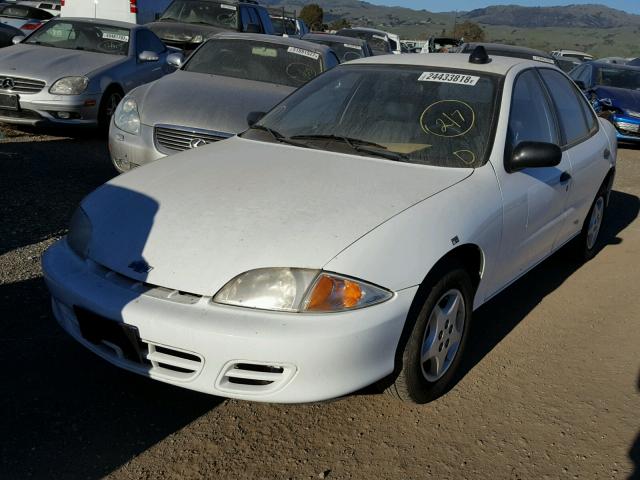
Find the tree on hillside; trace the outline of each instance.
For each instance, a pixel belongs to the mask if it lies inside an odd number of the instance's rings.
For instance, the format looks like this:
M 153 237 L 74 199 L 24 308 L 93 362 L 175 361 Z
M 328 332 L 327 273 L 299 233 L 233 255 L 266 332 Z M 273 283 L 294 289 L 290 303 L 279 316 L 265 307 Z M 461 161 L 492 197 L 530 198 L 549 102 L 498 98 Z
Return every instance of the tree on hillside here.
M 481 42 L 485 41 L 485 33 L 483 29 L 476 23 L 469 21 L 465 21 L 461 23 L 456 25 L 453 32 L 453 38 L 463 38 L 467 42 Z
M 308 4 L 303 7 L 300 12 L 299 17 L 309 26 L 311 30 L 321 30 L 323 26 L 323 18 L 324 14 L 323 10 L 319 5 L 315 4 Z
M 351 28 L 351 26 L 350 22 L 343 18 L 342 18 L 332 22 L 329 26 L 329 29 L 334 30 L 339 30 L 345 28 Z

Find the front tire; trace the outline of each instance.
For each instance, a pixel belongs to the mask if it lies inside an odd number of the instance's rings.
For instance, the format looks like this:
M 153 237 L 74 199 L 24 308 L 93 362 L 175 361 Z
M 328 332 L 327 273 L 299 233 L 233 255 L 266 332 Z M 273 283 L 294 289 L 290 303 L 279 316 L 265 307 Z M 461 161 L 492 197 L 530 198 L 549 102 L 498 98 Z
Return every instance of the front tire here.
M 583 225 L 582 231 L 577 238 L 575 249 L 578 260 L 585 262 L 590 260 L 594 257 L 598 250 L 601 230 L 604 222 L 608 193 L 606 187 L 602 187 L 596 196 Z
M 424 289 L 426 297 L 416 316 L 406 319 L 414 325 L 401 353 L 400 369 L 394 381 L 385 391 L 391 395 L 402 400 L 417 403 L 426 403 L 440 397 L 452 387 L 465 350 L 471 321 L 473 304 L 473 288 L 469 274 L 460 266 L 455 266 L 433 281 Z
M 122 92 L 119 89 L 111 87 L 105 92 L 101 100 L 98 112 L 98 128 L 104 132 L 108 132 L 111 119 L 120 101 L 122 100 L 123 96 Z

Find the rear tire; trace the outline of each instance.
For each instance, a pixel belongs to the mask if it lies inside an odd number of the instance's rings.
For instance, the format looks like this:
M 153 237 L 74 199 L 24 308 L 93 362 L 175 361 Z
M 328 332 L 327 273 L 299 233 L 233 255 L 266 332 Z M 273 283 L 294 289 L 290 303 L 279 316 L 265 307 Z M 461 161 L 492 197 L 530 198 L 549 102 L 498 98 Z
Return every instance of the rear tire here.
M 406 342 L 399 357 L 401 363 L 395 377 L 386 389 L 386 393 L 401 400 L 421 404 L 434 400 L 450 390 L 455 380 L 465 350 L 472 317 L 473 299 L 473 286 L 469 275 L 463 267 L 456 264 L 448 268 L 444 273 L 429 282 L 424 291 L 426 296 L 417 314 L 407 320 L 413 326 Z
M 98 111 L 98 128 L 103 132 L 107 132 L 109 128 L 111 119 L 117 107 L 124 95 L 117 87 L 111 87 L 103 94 Z

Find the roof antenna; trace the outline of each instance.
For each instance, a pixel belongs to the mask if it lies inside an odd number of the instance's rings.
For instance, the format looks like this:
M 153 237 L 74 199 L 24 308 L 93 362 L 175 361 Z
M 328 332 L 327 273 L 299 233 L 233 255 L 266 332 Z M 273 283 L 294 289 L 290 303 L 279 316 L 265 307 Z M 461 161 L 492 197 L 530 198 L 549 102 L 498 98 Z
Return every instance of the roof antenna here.
M 470 55 L 469 62 L 475 64 L 486 64 L 492 62 L 488 55 L 484 46 L 481 45 L 476 47 Z

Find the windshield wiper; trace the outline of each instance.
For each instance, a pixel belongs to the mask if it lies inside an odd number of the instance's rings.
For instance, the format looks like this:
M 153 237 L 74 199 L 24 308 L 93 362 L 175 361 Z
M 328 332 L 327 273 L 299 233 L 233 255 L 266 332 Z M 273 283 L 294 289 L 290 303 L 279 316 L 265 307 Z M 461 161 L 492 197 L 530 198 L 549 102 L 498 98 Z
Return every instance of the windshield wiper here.
M 177 19 L 172 17 L 164 17 L 157 20 L 160 22 L 167 21 L 178 22 L 181 21 Z
M 263 125 L 254 124 L 249 128 L 264 131 L 268 133 L 278 142 L 300 147 L 305 148 L 309 148 L 308 146 L 302 143 L 296 142 L 286 137 L 280 133 L 270 128 Z
M 208 22 L 200 21 L 196 21 L 192 22 L 188 22 L 186 23 L 199 25 L 216 26 L 213 24 Z
M 56 47 L 56 45 L 47 42 L 33 41 L 29 41 L 31 42 L 26 42 L 24 43 L 31 44 L 35 44 L 33 45 L 52 47 Z
M 387 147 L 377 143 L 355 138 L 330 134 L 318 134 L 316 135 L 297 135 L 290 138 L 297 140 L 336 140 L 346 144 L 355 151 L 362 153 L 366 153 L 378 156 L 395 161 L 409 161 L 409 155 L 398 152 L 389 151 Z

